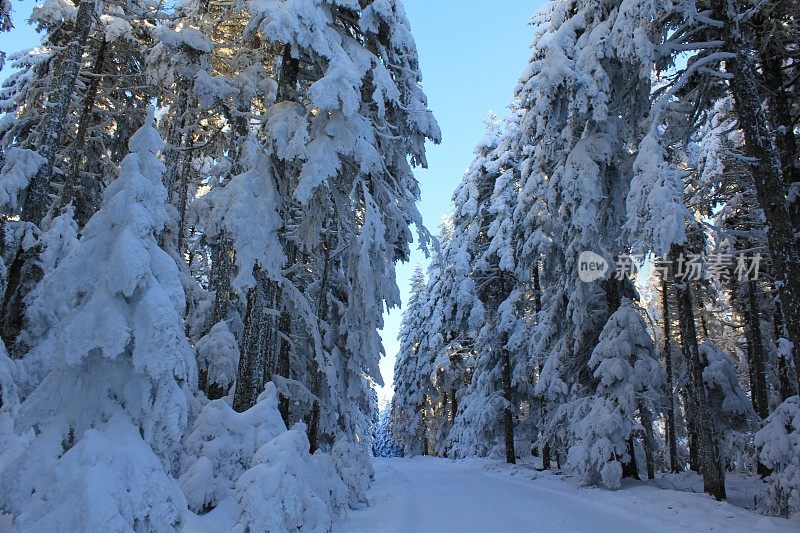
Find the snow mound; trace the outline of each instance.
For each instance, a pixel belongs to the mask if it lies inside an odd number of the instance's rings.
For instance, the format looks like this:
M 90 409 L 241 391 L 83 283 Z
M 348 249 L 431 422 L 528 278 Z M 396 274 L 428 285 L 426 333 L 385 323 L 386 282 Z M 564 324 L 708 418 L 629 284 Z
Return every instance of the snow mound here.
M 348 504 L 351 509 L 358 509 L 368 505 L 367 492 L 374 474 L 371 458 L 367 450 L 360 447 L 348 439 L 340 437 L 333 446 L 331 453 L 336 470 L 348 489 Z
M 142 439 L 128 417 L 120 413 L 98 428 L 86 431 L 74 447 L 68 450 L 49 473 L 41 472 L 34 491 L 25 496 L 24 508 L 11 508 L 17 514 L 13 525 L 19 531 L 162 531 L 169 527 L 178 525 L 186 502 L 175 480 L 166 473 L 159 459 Z
M 181 486 L 188 499 L 190 509 L 196 512 L 213 507 L 222 500 L 232 495 L 234 485 L 244 471 L 250 467 L 254 456 L 261 447 L 287 430 L 279 412 L 275 385 L 270 382 L 254 406 L 239 414 L 224 400 L 215 400 L 208 403 L 201 412 L 190 435 L 184 440 L 190 459 L 186 462 L 190 465 L 180 478 Z
M 285 432 L 260 448 L 253 459 L 253 466 L 240 477 L 236 484 L 236 498 L 241 507 L 237 528 L 243 531 L 331 531 L 334 518 L 341 514 L 346 504 L 347 489 L 337 474 L 330 456 L 320 452 L 311 455 L 304 425 L 299 424 L 291 430 Z

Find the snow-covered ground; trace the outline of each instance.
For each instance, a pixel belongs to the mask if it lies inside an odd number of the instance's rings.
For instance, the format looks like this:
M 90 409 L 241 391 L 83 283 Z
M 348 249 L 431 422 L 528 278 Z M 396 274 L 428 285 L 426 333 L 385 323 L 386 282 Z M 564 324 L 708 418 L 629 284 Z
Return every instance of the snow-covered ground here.
M 370 495 L 371 507 L 350 512 L 347 519 L 337 524 L 335 531 L 343 533 L 394 532 L 471 532 L 566 531 L 617 532 L 628 531 L 669 532 L 710 531 L 741 532 L 771 531 L 795 533 L 800 530 L 800 518 L 788 520 L 763 516 L 724 502 L 718 502 L 703 494 L 670 490 L 644 482 L 627 482 L 617 491 L 592 488 L 576 488 L 573 481 L 523 467 L 506 466 L 484 461 L 454 461 L 426 457 L 375 459 L 375 480 Z

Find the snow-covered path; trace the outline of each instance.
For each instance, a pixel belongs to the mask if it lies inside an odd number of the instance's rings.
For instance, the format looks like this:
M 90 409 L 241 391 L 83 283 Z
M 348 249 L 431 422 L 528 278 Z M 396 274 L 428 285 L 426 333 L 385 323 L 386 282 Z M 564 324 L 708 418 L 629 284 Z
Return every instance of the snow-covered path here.
M 375 459 L 376 478 L 371 493 L 371 507 L 351 513 L 347 520 L 336 527 L 336 532 L 461 532 L 580 531 L 603 532 L 638 531 L 781 531 L 799 531 L 800 522 L 763 517 L 725 503 L 719 503 L 703 495 L 665 490 L 641 483 L 616 492 L 599 489 L 577 489 L 563 480 L 550 477 L 533 479 L 535 472 L 512 468 L 495 471 L 486 468 L 488 463 L 463 463 L 431 458 Z

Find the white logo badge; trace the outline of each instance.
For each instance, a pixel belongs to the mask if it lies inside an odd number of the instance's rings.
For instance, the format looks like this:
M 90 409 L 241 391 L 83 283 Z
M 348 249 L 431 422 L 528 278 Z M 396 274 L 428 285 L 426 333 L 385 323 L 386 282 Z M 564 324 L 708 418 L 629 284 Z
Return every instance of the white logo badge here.
M 578 274 L 581 281 L 589 283 L 604 278 L 609 267 L 605 258 L 591 251 L 587 250 L 579 254 L 578 263 Z

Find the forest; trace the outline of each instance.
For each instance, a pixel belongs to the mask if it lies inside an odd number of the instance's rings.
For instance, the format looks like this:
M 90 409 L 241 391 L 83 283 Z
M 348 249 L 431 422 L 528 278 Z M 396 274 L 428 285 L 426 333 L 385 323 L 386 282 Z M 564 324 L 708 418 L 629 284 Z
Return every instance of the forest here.
M 388 432 L 405 455 L 433 455 L 451 458 L 496 457 L 511 463 L 533 455 L 539 468 L 571 471 L 583 484 L 618 488 L 623 478 L 654 478 L 658 472 L 699 472 L 706 493 L 725 500 L 727 473 L 757 476 L 767 480 L 756 506 L 765 513 L 786 516 L 800 510 L 800 404 L 798 389 L 800 333 L 800 161 L 797 148 L 800 39 L 797 2 L 685 1 L 551 1 L 533 17 L 532 57 L 516 85 L 507 119 L 490 118 L 471 164 L 454 193 L 452 215 L 442 224 L 438 246 L 426 271 L 419 267 L 411 282 L 411 296 L 404 310 Z
M 449 461 L 535 476 L 586 498 L 581 487 L 600 486 L 616 502 L 649 483 L 696 478 L 707 496 L 689 495 L 688 507 L 731 502 L 708 516 L 738 513 L 744 522 L 789 531 L 800 514 L 800 152 L 800 4 L 793 0 L 549 0 L 530 20 L 531 52 L 503 117 L 491 116 L 452 200 L 452 211 L 434 236 L 417 208 L 423 189 L 414 172 L 429 165 L 425 150 L 443 139 L 423 88 L 419 56 L 402 0 L 42 0 L 27 21 L 19 19 L 15 0 L 0 0 L 0 31 L 30 23 L 40 35 L 32 47 L 0 52 L 0 420 L 0 531 L 386 531 L 380 520 L 407 514 L 397 531 L 485 531 L 478 523 L 430 522 L 430 512 L 401 510 L 410 475 L 425 480 L 414 490 L 457 490 Z M 391 403 L 379 415 L 384 314 L 403 305 Z M 402 301 L 395 266 L 410 259 L 414 247 L 431 259 L 414 273 L 408 301 Z M 730 480 L 750 488 L 745 502 L 732 491 Z

